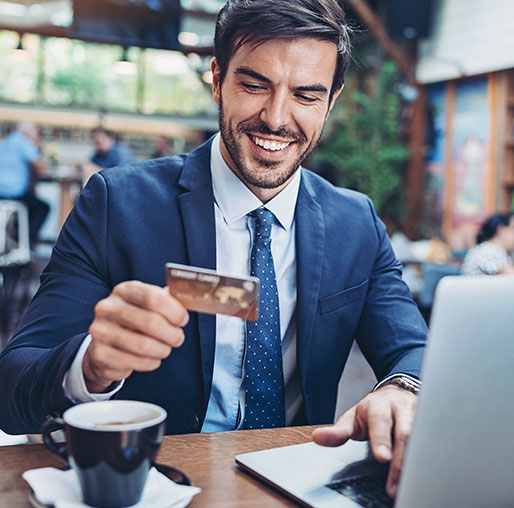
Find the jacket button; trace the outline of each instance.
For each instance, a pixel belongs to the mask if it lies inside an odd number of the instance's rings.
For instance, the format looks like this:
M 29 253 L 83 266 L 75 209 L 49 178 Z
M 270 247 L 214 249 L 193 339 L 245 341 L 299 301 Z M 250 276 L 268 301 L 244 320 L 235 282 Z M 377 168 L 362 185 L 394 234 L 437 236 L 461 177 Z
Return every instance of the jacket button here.
M 189 426 L 192 431 L 197 432 L 200 430 L 200 421 L 199 417 L 196 414 L 192 414 L 189 419 Z

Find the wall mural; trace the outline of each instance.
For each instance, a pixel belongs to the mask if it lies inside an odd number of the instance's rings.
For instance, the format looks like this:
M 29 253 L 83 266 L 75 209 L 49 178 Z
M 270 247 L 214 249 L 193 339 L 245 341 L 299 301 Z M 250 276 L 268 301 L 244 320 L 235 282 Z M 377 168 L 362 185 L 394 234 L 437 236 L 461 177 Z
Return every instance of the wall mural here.
M 488 157 L 490 141 L 490 118 L 488 104 L 488 79 L 484 77 L 458 82 L 456 86 L 456 97 L 454 117 L 453 150 L 453 167 L 454 191 L 452 221 L 452 229 L 457 229 L 464 224 L 471 223 L 481 223 L 488 213 L 487 206 L 488 184 Z

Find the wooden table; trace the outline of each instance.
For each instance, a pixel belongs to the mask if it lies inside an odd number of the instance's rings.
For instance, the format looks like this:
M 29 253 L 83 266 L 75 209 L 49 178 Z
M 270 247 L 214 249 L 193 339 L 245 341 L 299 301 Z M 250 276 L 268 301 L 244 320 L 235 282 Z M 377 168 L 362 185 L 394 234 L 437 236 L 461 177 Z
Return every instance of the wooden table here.
M 191 434 L 165 437 L 158 456 L 158 462 L 174 466 L 188 475 L 194 485 L 202 488 L 202 492 L 193 498 L 190 507 L 241 508 L 292 507 L 297 505 L 241 470 L 236 465 L 234 459 L 236 454 L 268 448 L 308 442 L 314 426 L 204 434 Z M 27 508 L 31 506 L 28 500 L 29 487 L 20 476 L 26 470 L 45 466 L 62 467 L 62 463 L 47 450 L 44 445 L 35 444 L 0 447 L 0 506 L 12 508 Z

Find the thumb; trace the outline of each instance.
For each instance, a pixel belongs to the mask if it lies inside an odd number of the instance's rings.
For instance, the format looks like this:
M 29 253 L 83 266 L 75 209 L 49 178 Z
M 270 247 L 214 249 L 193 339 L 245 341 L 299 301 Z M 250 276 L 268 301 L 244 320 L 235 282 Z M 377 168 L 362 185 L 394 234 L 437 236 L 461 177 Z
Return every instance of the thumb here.
M 355 412 L 356 414 L 355 406 L 343 414 L 334 425 L 318 428 L 313 431 L 312 438 L 315 443 L 325 446 L 338 446 L 343 444 L 353 436 L 354 432 Z

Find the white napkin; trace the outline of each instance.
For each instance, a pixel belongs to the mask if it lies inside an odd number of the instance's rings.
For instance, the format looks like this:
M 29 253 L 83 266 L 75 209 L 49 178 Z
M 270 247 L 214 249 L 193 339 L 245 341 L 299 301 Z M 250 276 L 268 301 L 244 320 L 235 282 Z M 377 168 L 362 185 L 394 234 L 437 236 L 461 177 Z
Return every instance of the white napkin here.
M 86 508 L 89 506 L 82 502 L 82 497 L 79 483 L 76 473 L 73 469 L 64 471 L 54 468 L 49 467 L 25 471 L 22 476 L 32 488 L 38 501 L 43 504 L 53 506 L 57 508 Z M 140 502 L 133 506 L 133 508 L 176 508 L 186 506 L 190 501 L 202 489 L 177 484 L 152 467 Z

